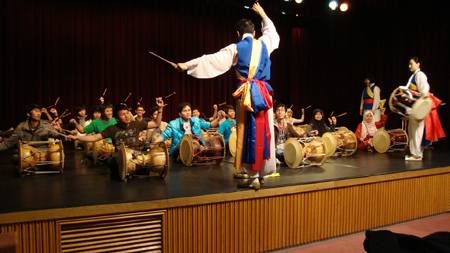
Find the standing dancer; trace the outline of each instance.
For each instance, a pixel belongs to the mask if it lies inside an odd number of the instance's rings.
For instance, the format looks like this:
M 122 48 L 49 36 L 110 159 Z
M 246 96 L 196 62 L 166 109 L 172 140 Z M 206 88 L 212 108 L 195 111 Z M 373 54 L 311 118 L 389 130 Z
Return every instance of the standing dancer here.
M 237 146 L 235 168 L 239 171 L 243 167 L 250 177 L 248 181 L 237 186 L 260 189 L 260 181 L 263 177 L 276 171 L 275 152 L 272 98 L 273 90 L 267 82 L 270 78 L 270 68 L 271 62 L 269 56 L 278 47 L 280 39 L 275 27 L 258 2 L 252 6 L 252 10 L 262 18 L 262 36 L 258 39 L 254 39 L 255 33 L 254 25 L 251 20 L 243 19 L 237 23 L 237 33 L 240 41 L 224 48 L 217 53 L 200 57 L 184 63 L 178 63 L 177 68 L 180 72 L 187 70 L 187 74 L 197 78 L 212 78 L 225 73 L 234 65 L 239 89 L 232 95 L 237 98 L 237 116 L 238 120 L 237 139 Z

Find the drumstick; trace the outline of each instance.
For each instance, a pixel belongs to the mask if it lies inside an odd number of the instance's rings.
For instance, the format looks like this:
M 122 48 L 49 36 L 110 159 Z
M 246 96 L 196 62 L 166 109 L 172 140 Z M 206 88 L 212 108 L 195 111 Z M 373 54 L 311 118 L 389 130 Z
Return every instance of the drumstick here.
M 63 112 L 64 113 L 60 115 L 59 118 L 65 117 L 64 116 L 68 111 L 68 109 L 67 109 Z
M 292 109 L 293 105 L 292 103 L 291 106 L 290 105 L 289 109 Z
M 57 99 L 54 105 L 55 106 L 56 106 L 60 98 L 58 96 Z
M 60 118 L 63 118 L 68 116 L 72 114 L 69 112 L 70 113 L 63 115 L 65 116 L 60 116 Z
M 142 101 L 143 97 L 142 96 L 138 102 L 138 104 Z
M 347 113 L 347 112 L 344 113 L 337 116 L 334 117 L 336 118 L 343 116 L 348 114 Z
M 61 129 L 66 132 L 71 133 L 71 131 L 66 129 Z
M 273 104 L 275 104 L 277 100 L 275 100 L 274 99 Z
M 334 113 L 334 112 L 333 110 L 330 116 L 331 118 L 332 116 Z
M 149 53 L 159 58 L 164 61 L 165 61 L 171 65 L 175 68 L 178 66 L 174 63 L 169 61 L 154 53 L 150 51 L 149 52 Z
M 170 94 L 166 96 L 165 95 L 165 99 L 166 99 L 174 95 L 175 94 L 177 93 L 175 92 L 174 92 Z
M 226 102 L 224 102 L 218 105 L 219 106 L 226 105 Z
M 311 107 L 311 105 L 310 105 L 307 107 L 302 109 L 307 109 Z
M 206 115 L 202 112 L 202 116 L 203 115 L 205 119 L 207 119 Z
M 108 88 L 105 88 L 104 92 L 103 92 L 102 96 L 103 98 L 106 93 L 107 89 Z
M 129 93 L 129 94 L 124 101 L 125 103 L 131 95 L 133 93 Z
M 165 105 L 162 106 L 164 107 L 168 105 L 169 104 L 165 104 Z

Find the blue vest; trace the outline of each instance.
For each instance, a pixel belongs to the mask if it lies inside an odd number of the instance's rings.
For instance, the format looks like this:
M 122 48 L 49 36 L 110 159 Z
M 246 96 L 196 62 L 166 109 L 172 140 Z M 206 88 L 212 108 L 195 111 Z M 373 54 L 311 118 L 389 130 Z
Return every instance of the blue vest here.
M 372 110 L 373 106 L 373 101 L 372 103 L 368 103 L 364 102 L 363 107 L 364 110 Z M 372 98 L 371 98 L 367 92 L 367 88 L 365 88 L 363 92 L 363 98 L 364 100 L 369 99 L 374 99 Z M 371 86 L 370 88 L 372 92 L 373 94 L 374 92 L 374 88 L 375 90 L 376 85 Z M 379 107 L 378 105 L 378 107 L 377 110 Z

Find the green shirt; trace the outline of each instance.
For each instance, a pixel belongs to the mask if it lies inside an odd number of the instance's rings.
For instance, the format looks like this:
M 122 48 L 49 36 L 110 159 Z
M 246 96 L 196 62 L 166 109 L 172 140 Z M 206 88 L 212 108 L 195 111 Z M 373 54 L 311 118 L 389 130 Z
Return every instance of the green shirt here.
M 109 126 L 117 124 L 117 122 L 115 118 L 113 117 L 107 122 L 103 122 L 101 118 L 99 119 L 93 120 L 88 126 L 84 127 L 84 129 L 85 133 L 89 134 L 90 133 L 100 133 L 104 130 Z

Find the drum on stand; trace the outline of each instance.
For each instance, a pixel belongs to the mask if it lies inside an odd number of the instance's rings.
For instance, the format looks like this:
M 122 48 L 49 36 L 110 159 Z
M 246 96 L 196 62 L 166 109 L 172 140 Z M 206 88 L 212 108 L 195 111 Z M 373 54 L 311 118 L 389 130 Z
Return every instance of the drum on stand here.
M 170 157 L 166 146 L 164 142 L 159 143 L 159 144 L 148 151 L 138 151 L 128 148 L 127 149 L 123 143 L 119 146 L 118 160 L 119 174 L 120 179 L 124 181 L 129 177 L 150 177 L 152 172 L 157 173 L 160 178 L 165 178 L 169 169 L 169 161 Z M 136 174 L 140 172 L 140 175 Z
M 354 133 L 346 128 L 342 127 L 336 132 L 328 132 L 323 134 L 322 138 L 327 146 L 327 156 L 331 156 L 338 152 L 343 156 L 351 156 L 356 152 L 357 148 L 357 139 Z
M 92 143 L 92 156 L 93 154 L 94 165 L 98 165 L 97 164 L 99 160 L 104 160 L 107 154 L 115 152 L 115 147 L 110 143 L 104 139 Z
M 209 139 L 205 141 L 205 145 L 201 145 L 195 136 L 196 135 L 184 135 L 181 140 L 179 146 L 179 154 L 181 160 L 185 166 L 190 166 L 194 164 L 203 165 L 218 164 L 222 163 L 225 156 L 225 145 L 224 140 L 222 134 L 214 133 Z
M 417 121 L 421 121 L 425 119 L 431 111 L 432 107 L 432 102 L 430 98 L 417 98 L 414 96 L 421 95 L 410 89 L 405 89 L 401 87 L 397 87 L 391 94 L 389 100 L 389 106 L 391 111 L 399 114 L 403 116 Z
M 19 155 L 18 171 L 19 175 L 41 174 L 58 173 L 63 173 L 64 163 L 64 150 L 63 145 L 61 140 L 48 139 L 50 141 L 39 141 L 23 142 L 19 140 L 18 145 L 18 157 Z M 37 166 L 39 166 L 39 170 L 31 170 L 33 169 L 37 169 Z
M 388 130 L 388 131 L 380 129 L 374 134 L 373 140 L 373 145 L 375 150 L 379 153 L 384 153 L 389 150 L 398 151 L 402 151 L 407 148 L 409 139 L 407 134 L 404 130 L 400 129 Z
M 322 138 L 318 137 L 314 137 L 302 138 L 299 139 L 291 137 L 285 142 L 284 147 L 284 156 L 286 164 L 291 168 L 297 168 L 300 166 L 319 166 L 323 165 L 327 158 L 327 147 L 325 143 Z

